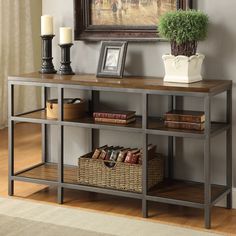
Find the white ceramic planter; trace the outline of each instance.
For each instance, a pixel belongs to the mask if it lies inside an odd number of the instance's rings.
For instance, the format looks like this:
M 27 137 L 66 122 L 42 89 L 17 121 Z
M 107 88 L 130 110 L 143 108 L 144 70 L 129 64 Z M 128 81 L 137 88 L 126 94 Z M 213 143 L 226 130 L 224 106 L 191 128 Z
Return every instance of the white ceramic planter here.
M 165 82 L 186 83 L 190 83 L 197 82 L 202 80 L 201 71 L 203 61 L 205 57 L 205 56 L 201 54 L 197 54 L 191 57 L 183 56 L 163 55 L 163 59 L 165 67 L 165 75 L 164 80 Z

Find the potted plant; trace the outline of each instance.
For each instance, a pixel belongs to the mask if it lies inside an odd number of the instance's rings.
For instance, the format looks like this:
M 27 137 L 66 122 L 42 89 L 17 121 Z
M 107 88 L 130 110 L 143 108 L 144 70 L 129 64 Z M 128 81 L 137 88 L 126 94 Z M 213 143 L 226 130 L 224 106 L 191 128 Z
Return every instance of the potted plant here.
M 173 12 L 169 12 L 163 15 L 160 20 L 158 29 L 161 36 L 169 40 L 171 44 L 171 54 L 163 55 L 163 59 L 165 67 L 165 76 L 164 81 L 168 82 L 172 82 L 189 83 L 196 82 L 202 80 L 201 71 L 202 64 L 205 56 L 197 52 L 198 42 L 205 39 L 207 35 L 208 26 L 209 20 L 207 15 L 200 11 L 192 10 L 185 11 L 181 10 Z

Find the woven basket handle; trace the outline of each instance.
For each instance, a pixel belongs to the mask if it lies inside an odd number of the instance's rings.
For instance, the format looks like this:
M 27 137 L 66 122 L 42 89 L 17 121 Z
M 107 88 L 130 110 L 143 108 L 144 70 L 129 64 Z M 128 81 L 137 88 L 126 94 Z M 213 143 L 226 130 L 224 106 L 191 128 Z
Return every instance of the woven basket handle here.
M 112 170 L 115 170 L 117 163 L 118 162 L 108 161 L 107 160 L 103 161 L 103 163 L 104 167 Z

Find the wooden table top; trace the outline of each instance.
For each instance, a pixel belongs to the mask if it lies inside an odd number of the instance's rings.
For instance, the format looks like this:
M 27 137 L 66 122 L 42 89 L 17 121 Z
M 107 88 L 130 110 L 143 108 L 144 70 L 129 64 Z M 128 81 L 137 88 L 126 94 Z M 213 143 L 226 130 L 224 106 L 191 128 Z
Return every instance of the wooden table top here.
M 111 78 L 98 78 L 94 75 L 86 74 L 82 75 L 65 76 L 61 76 L 56 74 L 50 75 L 44 75 L 37 73 L 33 73 L 13 76 L 9 76 L 9 81 L 16 82 L 14 81 L 23 82 L 29 82 L 46 84 L 60 84 L 77 85 L 84 86 L 103 87 L 118 88 L 135 89 L 154 90 L 173 91 L 188 92 L 211 93 L 218 92 L 228 88 L 233 85 L 231 80 L 205 80 L 198 82 L 189 84 L 179 83 L 172 83 L 164 82 L 163 78 L 153 77 L 126 77 L 121 79 Z

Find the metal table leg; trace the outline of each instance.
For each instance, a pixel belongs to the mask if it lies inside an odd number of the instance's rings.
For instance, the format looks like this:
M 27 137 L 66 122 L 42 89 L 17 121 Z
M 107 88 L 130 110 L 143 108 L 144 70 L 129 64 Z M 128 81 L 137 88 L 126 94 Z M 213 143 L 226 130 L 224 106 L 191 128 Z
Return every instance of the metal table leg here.
M 231 189 L 230 193 L 227 196 L 227 207 L 228 209 L 232 209 L 232 89 L 228 90 L 227 91 L 227 123 L 230 124 L 230 128 L 227 130 L 226 135 L 226 159 L 227 157 L 226 164 L 226 181 L 227 187 Z
M 204 141 L 204 201 L 205 207 L 204 205 L 205 223 L 205 228 L 210 229 L 211 227 L 211 157 L 210 150 L 211 142 L 210 138 L 211 122 L 211 101 L 210 96 L 206 96 L 204 99 L 204 103 L 205 121 L 205 131 L 206 137 Z
M 174 175 L 174 165 L 173 161 L 174 163 L 173 157 L 174 159 L 174 148 L 173 150 L 174 144 L 174 138 L 175 137 L 172 136 L 168 137 L 168 175 L 169 179 L 173 179 Z M 168 99 L 168 107 L 169 111 L 173 110 L 174 108 L 174 96 L 169 96 Z
M 8 194 L 9 196 L 13 196 L 14 194 L 14 181 L 12 178 L 14 175 L 14 121 L 11 120 L 11 117 L 14 116 L 14 85 L 12 84 L 8 84 L 8 114 L 9 118 L 8 127 L 8 139 L 9 145 L 8 143 L 9 153 L 9 164 L 8 183 Z
M 47 162 L 47 153 L 48 155 L 47 151 L 48 139 L 48 135 L 47 130 L 48 132 L 47 125 L 48 124 L 43 124 L 41 125 L 42 135 L 42 162 L 45 163 Z M 47 94 L 47 87 L 43 87 L 42 102 L 43 108 L 45 108 L 46 110 Z
M 59 204 L 63 204 L 64 196 L 64 190 L 62 186 L 62 184 L 64 181 L 64 128 L 61 124 L 59 125 L 58 126 L 58 202 Z M 59 121 L 63 121 L 64 117 L 63 100 L 64 98 L 64 89 L 60 87 L 58 87 L 58 119 Z
M 148 202 L 146 199 L 146 197 L 148 189 L 148 172 L 147 174 L 148 168 L 148 160 L 147 162 L 148 152 L 147 148 L 148 142 L 148 136 L 147 134 L 143 134 L 143 144 L 142 146 L 143 150 L 143 154 L 142 173 L 142 182 L 143 190 L 142 188 L 143 193 L 142 204 L 142 214 L 144 218 L 147 218 L 148 216 Z M 145 94 L 145 92 L 142 96 L 142 127 L 143 129 L 147 129 L 148 119 L 148 94 Z

